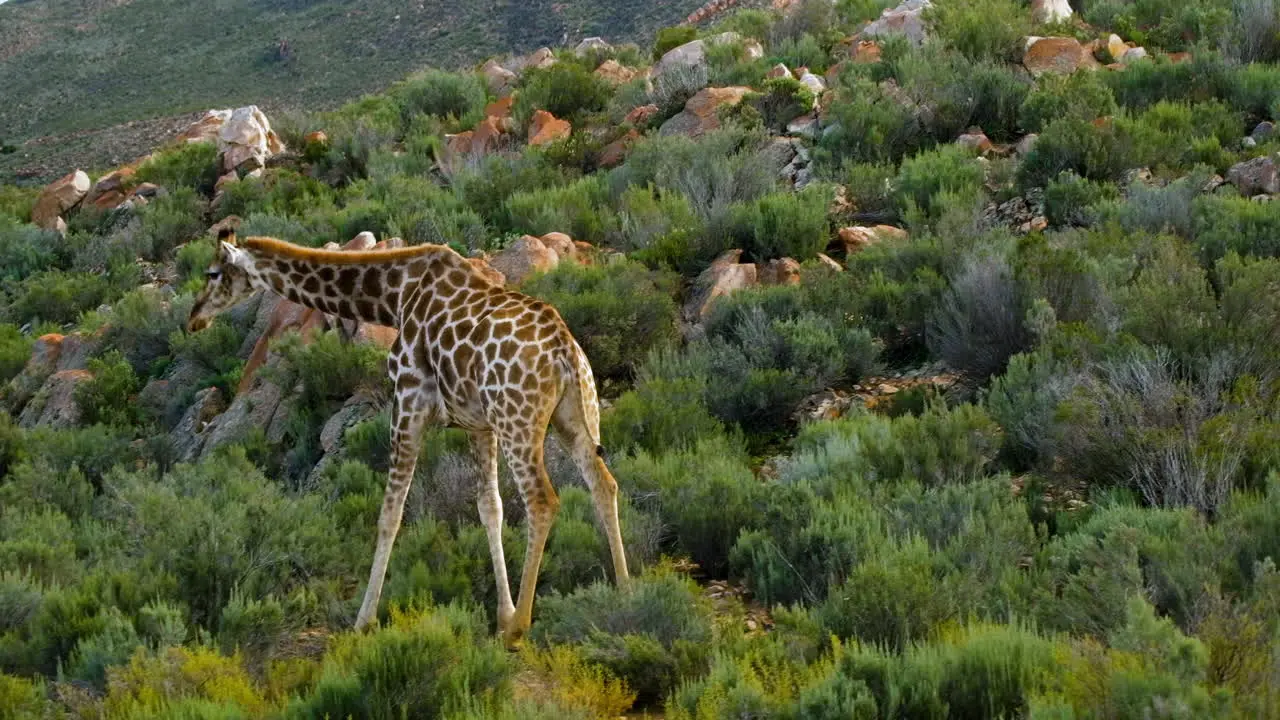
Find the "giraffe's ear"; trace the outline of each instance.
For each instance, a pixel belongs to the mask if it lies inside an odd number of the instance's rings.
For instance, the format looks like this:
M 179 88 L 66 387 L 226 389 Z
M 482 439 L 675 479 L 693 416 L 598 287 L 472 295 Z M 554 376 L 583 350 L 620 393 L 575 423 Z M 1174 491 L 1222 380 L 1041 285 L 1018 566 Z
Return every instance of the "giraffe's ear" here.
M 231 228 L 222 228 L 218 234 L 218 239 L 220 243 L 225 243 L 233 246 L 237 246 L 237 240 L 235 230 Z

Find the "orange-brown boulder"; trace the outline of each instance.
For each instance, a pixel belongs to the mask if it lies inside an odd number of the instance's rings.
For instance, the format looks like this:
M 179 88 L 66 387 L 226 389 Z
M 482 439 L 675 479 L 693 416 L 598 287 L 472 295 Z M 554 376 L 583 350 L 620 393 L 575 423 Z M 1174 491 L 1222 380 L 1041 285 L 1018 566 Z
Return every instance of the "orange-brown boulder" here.
M 598 165 L 605 168 L 615 167 L 623 162 L 632 146 L 640 137 L 639 132 L 631 128 L 626 134 L 602 148 L 600 155 L 597 161 Z
M 817 260 L 825 267 L 836 272 L 843 272 L 844 268 L 839 263 L 829 256 L 824 253 L 818 253 Z
M 870 64 L 879 62 L 881 58 L 881 47 L 878 42 L 871 40 L 861 40 L 856 42 L 851 51 L 850 56 L 853 62 L 857 64 Z
M 518 285 L 534 273 L 549 271 L 558 265 L 560 259 L 556 252 L 546 246 L 540 238 L 529 235 L 524 235 L 510 246 L 489 259 L 489 265 L 503 275 L 509 284 Z
M 719 108 L 737 106 L 752 89 L 740 86 L 714 88 L 704 88 L 688 100 L 683 111 L 666 121 L 661 127 L 659 132 L 663 135 L 682 134 L 692 137 L 696 137 L 720 127 Z
M 889 240 L 905 240 L 908 236 L 905 230 L 887 225 L 879 225 L 871 227 L 855 226 L 841 228 L 837 233 L 847 255 L 855 254 L 868 247 Z
M 499 286 L 505 285 L 506 279 L 503 273 L 493 268 L 489 263 L 487 257 L 473 257 L 466 260 L 487 279 L 491 282 Z
M 563 262 L 574 258 L 576 252 L 576 248 L 571 237 L 564 233 L 558 232 L 552 232 L 542 236 L 539 238 L 545 246 L 555 252 L 559 260 Z
M 621 85 L 632 80 L 636 75 L 636 71 L 611 59 L 604 62 L 596 69 L 594 74 L 613 85 Z
M 1029 38 L 1023 60 L 1023 64 L 1034 77 L 1047 73 L 1070 74 L 1087 65 L 1096 66 L 1097 64 L 1077 39 L 1066 37 L 1046 37 L 1042 38 Z
M 758 266 L 757 273 L 761 285 L 798 285 L 801 281 L 801 266 L 797 261 L 791 258 L 781 258 L 772 260 Z
M 693 322 L 699 322 L 706 317 L 716 299 L 742 289 L 759 285 L 758 270 L 756 264 L 739 262 L 743 251 L 738 248 L 721 254 L 698 278 L 690 298 L 684 309 L 685 317 Z
M 638 127 L 642 127 L 648 124 L 649 120 L 659 112 L 659 108 L 654 104 L 646 104 L 648 105 L 639 106 L 630 111 L 624 119 L 625 123 Z
M 559 119 L 546 110 L 537 110 L 532 117 L 528 134 L 530 145 L 539 146 L 547 144 L 566 138 L 571 134 L 572 126 L 569 121 Z

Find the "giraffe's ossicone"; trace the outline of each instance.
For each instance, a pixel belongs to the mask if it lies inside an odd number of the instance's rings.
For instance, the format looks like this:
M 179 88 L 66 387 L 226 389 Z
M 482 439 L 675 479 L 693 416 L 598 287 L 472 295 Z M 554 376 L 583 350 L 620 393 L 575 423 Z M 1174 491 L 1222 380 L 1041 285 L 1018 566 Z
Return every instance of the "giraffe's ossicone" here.
M 377 543 L 368 584 L 355 624 L 362 629 L 375 619 L 390 553 L 399 528 L 424 429 L 429 423 L 468 430 L 480 472 L 477 506 L 487 533 L 498 593 L 498 629 L 509 646 L 517 645 L 530 626 L 535 589 L 544 546 L 560 503 L 542 461 L 547 426 L 553 427 L 583 473 L 611 550 L 617 583 L 629 578 L 617 515 L 617 484 L 602 458 L 597 392 L 588 359 L 554 307 L 493 283 L 451 248 L 435 245 L 357 252 L 315 250 L 264 237 L 248 237 L 238 244 L 232 231 L 223 231 L 206 283 L 196 299 L 187 326 L 192 333 L 206 327 L 216 315 L 258 291 L 271 291 L 299 304 L 344 318 L 394 327 L 400 332 L 386 360 L 395 393 L 391 411 L 392 463 L 378 525 Z M 504 454 L 527 508 L 528 544 L 517 602 L 512 601 L 502 543 L 503 508 L 498 487 L 498 450 Z

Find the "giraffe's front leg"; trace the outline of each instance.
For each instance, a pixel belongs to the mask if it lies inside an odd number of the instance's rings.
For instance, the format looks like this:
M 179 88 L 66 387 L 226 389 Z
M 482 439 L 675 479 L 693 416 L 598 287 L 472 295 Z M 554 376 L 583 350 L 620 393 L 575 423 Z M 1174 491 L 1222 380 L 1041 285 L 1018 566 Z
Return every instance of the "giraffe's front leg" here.
M 392 462 L 378 524 L 377 543 L 367 588 L 355 625 L 356 629 L 366 628 L 376 617 L 386 571 L 392 548 L 401 523 L 404 505 L 412 481 L 424 427 L 430 415 L 431 403 L 421 388 L 406 387 L 407 383 L 397 382 L 396 395 L 391 421 L 392 443 Z
M 486 530 L 494 571 L 498 599 L 497 614 L 497 626 L 500 634 L 506 637 L 510 631 L 515 614 L 515 609 L 510 590 L 504 550 L 502 542 L 504 512 L 499 489 L 498 466 L 498 448 L 496 435 L 489 431 L 476 431 L 471 433 L 472 448 L 481 473 L 477 496 L 477 505 L 481 521 Z

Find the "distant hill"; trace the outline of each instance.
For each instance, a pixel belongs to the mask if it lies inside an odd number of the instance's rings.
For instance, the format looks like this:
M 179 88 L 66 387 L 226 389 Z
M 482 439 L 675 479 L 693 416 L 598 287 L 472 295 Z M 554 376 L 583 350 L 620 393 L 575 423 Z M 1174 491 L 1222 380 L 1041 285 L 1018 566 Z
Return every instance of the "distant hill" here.
M 658 28 L 677 23 L 702 4 L 700 0 L 198 0 L 12 0 L 0 6 L 0 143 L 18 145 L 17 151 L 0 157 L 0 179 L 44 178 L 65 170 L 66 162 L 106 166 L 129 160 L 130 151 L 151 146 L 157 133 L 184 120 L 176 116 L 212 107 L 254 103 L 273 111 L 289 108 L 321 109 L 382 88 L 425 65 L 456 68 L 502 52 L 520 53 L 600 35 L 612 42 L 649 42 Z

